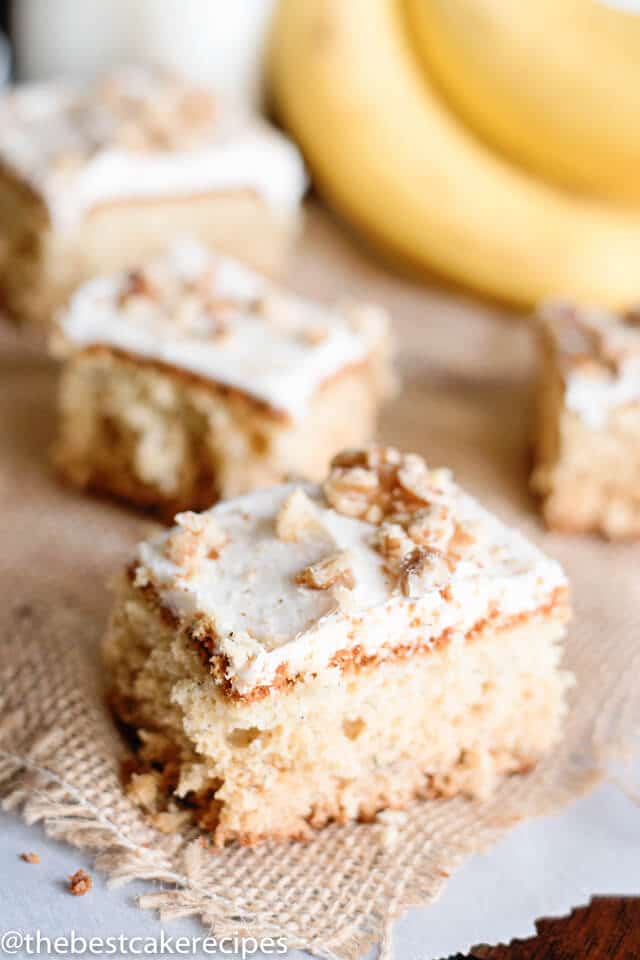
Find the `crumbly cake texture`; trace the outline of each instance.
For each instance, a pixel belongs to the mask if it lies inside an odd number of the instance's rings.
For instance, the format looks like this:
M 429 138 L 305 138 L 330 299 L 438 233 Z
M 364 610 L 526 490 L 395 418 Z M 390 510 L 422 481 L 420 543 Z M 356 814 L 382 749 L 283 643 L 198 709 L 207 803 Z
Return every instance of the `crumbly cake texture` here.
M 307 183 L 302 159 L 294 145 L 268 125 L 162 68 L 128 67 L 99 78 L 91 88 L 79 90 L 51 85 L 17 88 L 0 99 L 0 213 L 3 233 L 0 254 L 0 291 L 5 311 L 18 320 L 49 322 L 53 312 L 76 286 L 93 276 L 121 269 L 161 253 L 179 234 L 187 232 L 208 245 L 248 261 L 268 272 L 279 272 L 298 226 L 300 202 Z
M 489 796 L 502 775 L 527 770 L 559 738 L 570 676 L 558 667 L 569 613 L 567 581 L 560 566 L 465 495 L 445 470 L 430 470 L 421 458 L 388 448 L 370 447 L 339 454 L 322 486 L 280 485 L 222 504 L 202 514 L 179 514 L 176 527 L 139 546 L 136 559 L 120 582 L 104 650 L 116 711 L 139 735 L 138 761 L 129 783 L 130 792 L 162 829 L 178 829 L 192 811 L 218 844 L 304 837 L 330 820 L 368 819 L 384 808 L 402 808 L 414 797 L 457 794 Z
M 392 386 L 389 323 L 383 310 L 359 303 L 323 307 L 286 293 L 260 274 L 185 240 L 144 268 L 93 280 L 74 294 L 67 310 L 62 314 L 52 343 L 65 360 L 60 389 L 61 425 L 54 459 L 62 474 L 75 485 L 120 496 L 173 517 L 177 509 L 209 507 L 217 498 L 233 496 L 292 477 L 321 479 L 335 450 L 371 439 L 380 402 Z
M 611 539 L 639 538 L 640 534 L 640 310 L 631 310 L 622 316 L 557 302 L 542 308 L 539 320 L 541 350 L 538 415 L 532 488 L 541 496 L 543 515 L 549 527 L 570 532 L 597 532 Z

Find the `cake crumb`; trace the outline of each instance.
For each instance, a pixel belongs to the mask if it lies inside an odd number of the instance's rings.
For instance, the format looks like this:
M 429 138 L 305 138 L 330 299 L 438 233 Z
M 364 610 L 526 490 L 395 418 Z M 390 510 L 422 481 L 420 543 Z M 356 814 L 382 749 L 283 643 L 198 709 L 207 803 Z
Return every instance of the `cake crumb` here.
M 69 891 L 75 896 L 82 896 L 88 893 L 92 887 L 92 877 L 83 869 L 78 869 L 74 874 L 69 877 Z
M 408 821 L 407 811 L 388 809 L 377 812 L 376 821 L 382 828 L 380 835 L 381 846 L 386 849 L 393 849 L 400 838 L 400 830 Z
M 39 855 L 35 852 L 24 852 L 19 855 L 23 861 L 30 864 L 40 864 L 40 859 Z
M 339 585 L 351 590 L 355 587 L 355 579 L 352 568 L 352 560 L 349 551 L 345 550 L 332 554 L 316 563 L 306 567 L 297 574 L 295 579 L 298 584 L 312 589 L 325 590 L 336 585 Z
M 314 527 L 320 527 L 317 512 L 312 502 L 303 490 L 298 487 L 287 497 L 276 518 L 276 532 L 279 539 L 286 542 L 296 542 Z

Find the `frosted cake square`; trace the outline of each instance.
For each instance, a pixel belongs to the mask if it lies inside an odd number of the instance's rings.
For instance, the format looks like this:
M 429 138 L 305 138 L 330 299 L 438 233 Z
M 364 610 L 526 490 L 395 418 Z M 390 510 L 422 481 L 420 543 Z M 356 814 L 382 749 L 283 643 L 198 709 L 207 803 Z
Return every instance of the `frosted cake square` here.
M 54 84 L 17 87 L 0 98 L 0 207 L 2 242 L 0 252 L 0 293 L 5 311 L 18 320 L 49 322 L 53 311 L 75 286 L 98 274 L 118 270 L 164 251 L 178 235 L 188 232 L 201 241 L 268 271 L 279 271 L 298 224 L 300 202 L 307 183 L 303 163 L 294 145 L 260 119 L 243 114 L 237 107 L 161 68 L 131 67 L 113 71 L 82 90 Z
M 104 650 L 114 704 L 119 716 L 139 733 L 138 763 L 128 789 L 164 829 L 193 813 L 218 844 L 309 836 L 310 829 L 332 821 L 370 818 L 383 808 L 404 808 L 413 797 L 491 794 L 502 776 L 528 770 L 559 738 L 570 676 L 559 667 L 569 611 L 567 581 L 561 567 L 514 530 L 506 527 L 455 484 L 447 470 L 429 469 L 420 457 L 388 448 L 370 447 L 338 454 L 323 485 L 278 485 L 220 505 L 206 512 L 179 514 L 176 527 L 141 545 L 119 587 Z
M 617 315 L 600 310 L 558 303 L 546 306 L 540 314 L 541 352 L 538 415 L 533 488 L 541 497 L 544 517 L 549 527 L 574 532 L 598 532 L 611 539 L 640 537 L 640 311 Z
M 320 478 L 337 449 L 369 440 L 373 436 L 379 404 L 391 386 L 390 331 L 386 313 L 372 306 L 352 304 L 324 307 L 287 293 L 240 263 L 185 241 L 145 268 L 96 279 L 78 290 L 61 316 L 53 342 L 64 359 L 60 390 L 60 431 L 54 459 L 62 475 L 77 486 L 120 496 L 171 516 L 177 509 L 209 507 L 217 498 L 233 496 L 292 477 Z

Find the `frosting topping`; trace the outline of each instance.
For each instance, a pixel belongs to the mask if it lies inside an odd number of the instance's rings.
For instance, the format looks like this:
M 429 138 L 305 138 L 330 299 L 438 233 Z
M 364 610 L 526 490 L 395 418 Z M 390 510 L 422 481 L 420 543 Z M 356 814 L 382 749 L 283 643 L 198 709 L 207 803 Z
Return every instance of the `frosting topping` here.
M 385 659 L 397 644 L 409 649 L 421 647 L 447 632 L 452 642 L 462 642 L 466 633 L 489 616 L 505 618 L 531 612 L 550 602 L 556 589 L 567 587 L 563 569 L 515 531 L 506 527 L 455 484 L 446 471 L 429 470 L 420 458 L 374 447 L 337 457 L 324 487 L 281 485 L 221 504 L 204 513 L 179 515 L 177 527 L 139 546 L 135 583 L 152 586 L 183 627 L 205 629 L 214 640 L 213 654 L 225 656 L 228 682 L 239 695 L 248 695 L 256 687 L 272 684 L 282 666 L 291 677 L 312 674 L 331 666 L 334 657 L 350 651 Z M 213 551 L 202 545 L 208 531 L 215 545 Z M 451 520 L 448 532 L 441 525 L 445 513 Z
M 291 142 L 259 118 L 247 114 L 164 69 L 138 66 L 118 69 L 99 78 L 87 92 L 56 85 L 38 85 L 15 89 L 0 100 L 0 161 L 31 186 L 43 198 L 53 222 L 61 228 L 73 226 L 96 206 L 118 200 L 196 194 L 214 190 L 248 189 L 257 192 L 281 217 L 293 216 L 307 186 L 306 176 L 299 152 Z
M 557 347 L 560 371 L 565 385 L 565 405 L 595 429 L 605 428 L 612 410 L 640 400 L 640 313 L 635 309 L 619 315 L 595 308 L 579 307 L 565 303 L 552 303 L 542 307 L 541 319 Z
M 326 380 L 352 364 L 363 362 L 388 333 L 386 314 L 373 306 L 349 305 L 329 309 L 284 292 L 266 278 L 232 259 L 212 254 L 199 245 L 183 239 L 165 256 L 139 270 L 98 278 L 78 289 L 58 320 L 65 350 L 100 345 L 116 348 L 134 356 L 155 360 L 238 389 L 294 419 L 303 417 L 314 392 Z

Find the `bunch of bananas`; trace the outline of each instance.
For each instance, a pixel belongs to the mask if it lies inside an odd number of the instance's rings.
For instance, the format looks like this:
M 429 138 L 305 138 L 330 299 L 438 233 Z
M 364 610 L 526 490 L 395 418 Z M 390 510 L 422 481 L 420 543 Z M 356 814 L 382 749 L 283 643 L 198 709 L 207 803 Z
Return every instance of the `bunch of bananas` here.
M 547 296 L 567 296 L 620 308 L 640 299 L 640 17 L 605 5 L 599 0 L 541 0 L 523 5 L 507 0 L 279 0 L 268 61 L 269 84 L 277 114 L 302 146 L 317 186 L 333 206 L 376 245 L 404 263 L 433 270 L 490 295 L 526 306 Z

